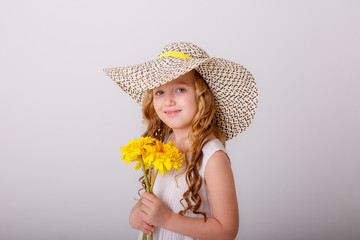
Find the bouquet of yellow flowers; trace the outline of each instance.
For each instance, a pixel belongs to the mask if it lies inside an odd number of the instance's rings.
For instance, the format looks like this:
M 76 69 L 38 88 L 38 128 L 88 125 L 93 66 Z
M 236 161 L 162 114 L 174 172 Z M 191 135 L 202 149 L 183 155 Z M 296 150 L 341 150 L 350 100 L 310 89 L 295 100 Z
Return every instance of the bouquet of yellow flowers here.
M 155 180 L 160 170 L 163 177 L 166 171 L 170 171 L 172 167 L 181 171 L 182 156 L 179 151 L 174 144 L 170 141 L 169 143 L 165 143 L 152 137 L 142 137 L 141 139 L 137 139 L 130 141 L 127 145 L 120 148 L 123 154 L 122 159 L 128 164 L 131 162 L 137 162 L 133 169 L 139 170 L 138 169 L 142 168 L 143 173 L 146 187 L 146 192 L 152 193 L 153 188 Z M 146 236 L 144 232 L 143 239 L 146 239 Z M 152 240 L 152 234 L 150 238 Z

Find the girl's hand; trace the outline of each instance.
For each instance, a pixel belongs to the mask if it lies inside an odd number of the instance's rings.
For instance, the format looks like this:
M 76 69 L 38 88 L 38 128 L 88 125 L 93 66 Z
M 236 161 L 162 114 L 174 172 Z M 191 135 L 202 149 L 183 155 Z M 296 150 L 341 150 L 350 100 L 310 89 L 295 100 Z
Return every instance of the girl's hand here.
M 142 197 L 141 202 L 141 211 L 142 209 L 141 217 L 144 221 L 155 226 L 164 227 L 164 225 L 171 216 L 172 212 L 167 205 L 156 196 L 156 195 L 148 193 L 145 192 Z
M 146 234 L 151 235 L 154 230 L 154 227 L 146 223 L 146 222 L 142 220 L 141 215 L 142 212 L 140 206 L 141 208 L 141 201 L 138 201 L 136 205 L 132 208 L 129 218 L 129 223 L 131 227 L 141 231 Z

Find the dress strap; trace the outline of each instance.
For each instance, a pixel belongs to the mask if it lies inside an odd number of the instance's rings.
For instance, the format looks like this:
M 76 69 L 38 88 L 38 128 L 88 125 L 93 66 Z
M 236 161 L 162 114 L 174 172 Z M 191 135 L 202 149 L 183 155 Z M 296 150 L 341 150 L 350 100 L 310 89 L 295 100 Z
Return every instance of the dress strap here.
M 171 133 L 167 135 L 166 135 L 164 139 L 164 143 L 168 143 L 171 135 Z
M 215 139 L 210 141 L 205 144 L 202 150 L 203 154 L 203 158 L 202 165 L 199 171 L 199 173 L 204 179 L 204 173 L 206 165 L 208 161 L 215 152 L 220 151 L 220 150 L 225 152 L 227 154 L 226 150 L 222 143 L 221 143 L 219 139 Z

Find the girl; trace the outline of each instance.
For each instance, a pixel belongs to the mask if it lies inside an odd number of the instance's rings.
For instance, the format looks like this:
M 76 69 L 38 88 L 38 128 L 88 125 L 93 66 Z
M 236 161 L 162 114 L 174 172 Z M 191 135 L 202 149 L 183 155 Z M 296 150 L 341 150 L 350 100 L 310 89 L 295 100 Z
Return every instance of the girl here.
M 130 226 L 149 235 L 153 234 L 155 239 L 233 239 L 237 236 L 239 222 L 238 209 L 234 180 L 229 159 L 224 148 L 226 140 L 233 138 L 248 127 L 254 115 L 257 104 L 257 89 L 253 78 L 249 71 L 240 65 L 220 58 L 210 58 L 205 51 L 193 44 L 184 42 L 168 44 L 162 51 L 157 59 L 130 67 L 114 68 L 104 70 L 121 88 L 142 105 L 143 117 L 147 124 L 147 128 L 143 136 L 151 136 L 167 142 L 172 141 L 184 155 L 185 160 L 181 171 L 174 169 L 156 180 L 152 194 L 144 193 L 141 200 L 133 207 L 129 219 Z M 141 232 L 138 239 L 142 239 Z

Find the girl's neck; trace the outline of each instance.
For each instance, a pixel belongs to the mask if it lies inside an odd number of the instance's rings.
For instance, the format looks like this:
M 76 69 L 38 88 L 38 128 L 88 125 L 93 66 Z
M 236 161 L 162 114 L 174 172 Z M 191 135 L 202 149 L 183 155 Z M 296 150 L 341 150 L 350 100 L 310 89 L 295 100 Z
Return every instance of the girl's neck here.
M 185 153 L 187 149 L 189 149 L 191 145 L 191 143 L 189 137 L 189 132 L 178 131 L 174 130 L 170 136 L 169 140 L 171 140 L 179 150 L 180 152 Z

